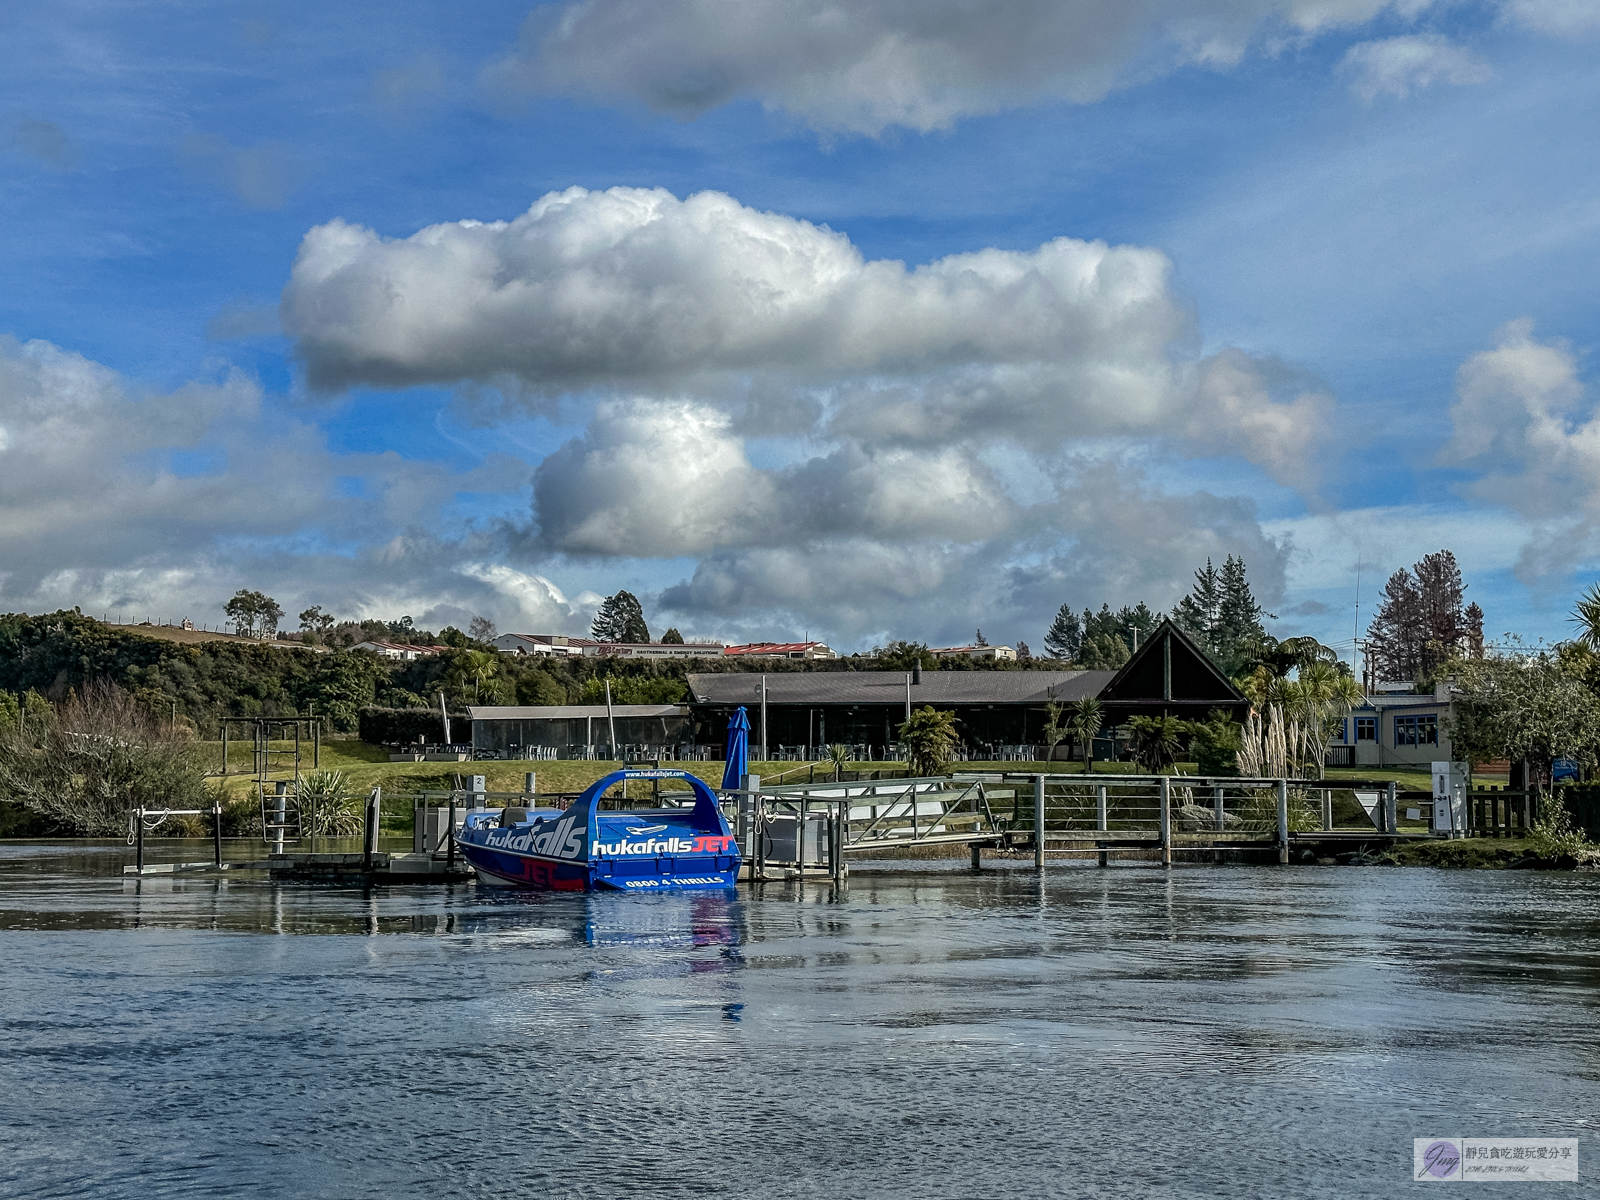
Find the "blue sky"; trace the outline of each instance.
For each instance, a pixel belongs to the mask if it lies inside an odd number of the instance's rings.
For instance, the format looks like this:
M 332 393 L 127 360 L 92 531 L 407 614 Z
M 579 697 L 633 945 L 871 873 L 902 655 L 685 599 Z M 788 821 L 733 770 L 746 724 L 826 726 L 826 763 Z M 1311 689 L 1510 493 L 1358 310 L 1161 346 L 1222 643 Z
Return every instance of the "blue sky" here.
M 643 595 L 652 628 L 731 638 L 819 635 L 848 650 L 886 639 L 1039 641 L 1057 604 L 1174 603 L 1207 555 L 1243 554 L 1280 627 L 1349 646 L 1361 563 L 1363 618 L 1386 573 L 1440 547 L 1454 549 L 1492 630 L 1560 638 L 1574 593 L 1593 579 L 1600 505 L 1600 426 L 1593 425 L 1599 9 L 1577 0 L 1242 0 L 1226 3 L 957 4 L 599 0 L 569 6 L 66 4 L 0 13 L 9 62 L 0 90 L 0 519 L 0 608 L 58 607 L 214 623 L 238 586 L 354 616 L 408 614 L 433 627 L 486 614 L 505 629 L 582 631 L 598 596 L 625 586 Z

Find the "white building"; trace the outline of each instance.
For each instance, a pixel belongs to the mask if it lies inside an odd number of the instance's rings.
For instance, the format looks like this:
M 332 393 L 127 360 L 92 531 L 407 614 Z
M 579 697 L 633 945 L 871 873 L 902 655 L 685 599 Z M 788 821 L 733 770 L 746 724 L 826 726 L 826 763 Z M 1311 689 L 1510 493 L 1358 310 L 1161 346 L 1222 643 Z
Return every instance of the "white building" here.
M 387 658 L 404 661 L 413 661 L 422 657 L 438 653 L 445 647 L 414 645 L 381 641 L 363 641 L 352 646 L 352 650 L 362 650 Z
M 1015 649 L 1009 646 L 967 645 L 963 646 L 932 649 L 928 651 L 938 657 L 963 658 L 978 660 L 1015 661 L 1017 657 Z
M 503 634 L 491 643 L 501 652 L 526 655 L 604 657 L 647 659 L 689 659 L 722 656 L 725 647 L 719 643 L 615 643 L 562 635 Z
M 1377 690 L 1346 716 L 1340 736 L 1329 747 L 1328 763 L 1337 766 L 1398 766 L 1427 768 L 1433 761 L 1454 761 L 1456 757 L 1449 736 L 1449 722 L 1455 716 L 1448 683 L 1439 683 L 1432 694 L 1417 695 Z
M 812 641 L 784 643 L 753 643 L 726 647 L 722 652 L 725 656 L 750 657 L 764 657 L 815 660 L 833 660 L 839 656 L 825 644 Z

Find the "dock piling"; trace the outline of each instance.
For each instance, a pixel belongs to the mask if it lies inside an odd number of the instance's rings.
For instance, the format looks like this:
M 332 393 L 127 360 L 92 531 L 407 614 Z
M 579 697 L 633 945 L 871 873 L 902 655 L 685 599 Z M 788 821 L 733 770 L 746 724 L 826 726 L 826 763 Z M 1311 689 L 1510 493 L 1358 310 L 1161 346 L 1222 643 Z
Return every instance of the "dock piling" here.
M 1159 813 L 1159 836 L 1161 851 L 1162 866 L 1169 867 L 1173 866 L 1173 852 L 1171 834 L 1171 777 L 1163 774 L 1160 778 Z
M 1281 778 L 1276 784 L 1277 799 L 1278 863 L 1286 865 L 1289 861 L 1289 845 L 1287 781 Z
M 1034 832 L 1035 870 L 1042 872 L 1044 867 L 1045 855 L 1045 775 L 1034 775 L 1035 793 L 1034 802 Z

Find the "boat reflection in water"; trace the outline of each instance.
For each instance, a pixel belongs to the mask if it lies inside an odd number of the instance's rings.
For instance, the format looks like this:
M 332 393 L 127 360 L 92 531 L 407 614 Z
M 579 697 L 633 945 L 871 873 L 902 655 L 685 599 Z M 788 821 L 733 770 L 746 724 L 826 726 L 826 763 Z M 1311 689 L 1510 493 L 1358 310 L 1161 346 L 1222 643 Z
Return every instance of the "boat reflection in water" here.
M 616 771 L 593 783 L 567 810 L 508 808 L 499 813 L 470 813 L 456 839 L 458 849 L 483 881 L 548 891 L 651 891 L 734 887 L 739 867 L 739 853 L 731 828 L 719 809 L 715 795 L 703 781 L 686 772 L 667 768 Z M 676 780 L 688 784 L 696 800 L 692 807 L 601 811 L 598 804 L 608 788 L 624 780 Z

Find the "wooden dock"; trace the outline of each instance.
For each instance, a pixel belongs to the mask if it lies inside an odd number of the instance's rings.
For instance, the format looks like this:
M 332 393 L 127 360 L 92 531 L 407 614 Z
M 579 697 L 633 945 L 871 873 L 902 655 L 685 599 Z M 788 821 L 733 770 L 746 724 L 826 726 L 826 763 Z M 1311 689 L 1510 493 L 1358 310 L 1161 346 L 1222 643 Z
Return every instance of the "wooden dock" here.
M 230 873 L 243 871 L 268 872 L 272 877 L 297 881 L 348 884 L 415 884 L 468 882 L 475 874 L 459 857 L 452 861 L 446 854 L 429 854 L 376 852 L 370 855 L 356 853 L 295 853 L 271 854 L 261 859 L 218 863 L 214 861 L 124 866 L 123 875 L 141 877 L 183 874 Z

